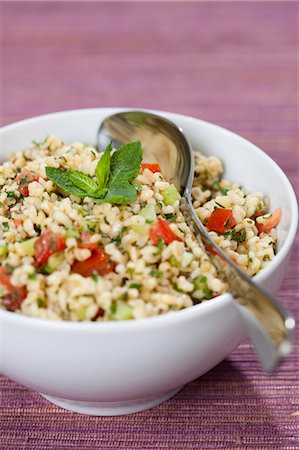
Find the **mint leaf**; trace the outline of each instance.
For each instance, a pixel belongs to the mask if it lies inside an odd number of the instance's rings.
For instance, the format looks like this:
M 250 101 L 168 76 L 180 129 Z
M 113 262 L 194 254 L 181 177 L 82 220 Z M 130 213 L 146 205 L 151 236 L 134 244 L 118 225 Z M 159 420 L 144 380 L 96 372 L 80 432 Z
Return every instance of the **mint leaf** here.
M 136 200 L 137 194 L 136 195 L 136 190 L 134 186 L 126 182 L 122 182 L 117 185 L 118 186 L 113 186 L 109 188 L 107 193 L 105 197 L 103 198 L 101 202 L 106 202 L 118 204 L 123 204 Z
M 109 179 L 110 169 L 110 162 L 111 156 L 110 154 L 112 150 L 112 144 L 110 143 L 107 147 L 104 153 L 101 157 L 97 165 L 96 170 L 96 175 L 99 188 L 105 188 L 107 184 Z
M 108 188 L 97 188 L 96 190 L 86 193 L 86 196 L 90 197 L 94 199 L 102 199 L 104 197 L 108 190 Z
M 117 204 L 124 204 L 136 200 L 137 197 L 136 188 L 132 183 L 140 171 L 140 166 L 142 158 L 141 142 L 137 141 L 132 143 L 124 145 L 111 156 L 112 144 L 108 145 L 96 168 L 96 175 L 98 184 L 89 176 L 79 171 L 67 170 L 51 167 L 46 167 L 46 173 L 47 177 L 63 190 L 80 198 L 90 197 L 99 203 L 107 202 Z
M 76 196 L 81 198 L 85 198 L 87 196 L 86 192 L 75 185 L 70 179 L 69 175 L 69 171 L 66 171 L 62 169 L 47 166 L 46 169 L 45 167 L 47 177 L 52 181 L 59 187 L 65 191 Z
M 131 182 L 137 176 L 139 172 L 142 159 L 142 154 L 141 143 L 138 141 L 136 141 L 131 143 L 123 145 L 112 155 L 111 160 L 110 177 L 108 187 L 117 185 L 121 181 Z
M 130 184 L 136 177 L 140 170 L 140 166 L 142 158 L 142 150 L 140 141 L 137 141 L 132 143 L 123 145 L 112 155 L 110 163 L 110 177 L 107 185 L 108 191 L 102 202 L 122 204 L 136 200 L 137 196 L 135 185 Z
M 90 191 L 93 191 L 98 188 L 97 184 L 90 176 L 83 173 L 79 171 L 67 171 L 70 180 L 76 187 L 81 189 L 87 193 Z

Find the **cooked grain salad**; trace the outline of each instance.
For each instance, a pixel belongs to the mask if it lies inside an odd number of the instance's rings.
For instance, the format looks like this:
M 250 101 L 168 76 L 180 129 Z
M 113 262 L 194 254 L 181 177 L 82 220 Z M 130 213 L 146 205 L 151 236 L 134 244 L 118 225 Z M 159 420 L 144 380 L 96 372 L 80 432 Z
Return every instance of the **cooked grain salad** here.
M 100 154 L 93 146 L 78 142 L 66 145 L 55 136 L 50 136 L 40 143 L 34 142 L 34 147 L 15 154 L 0 166 L 0 307 L 29 316 L 55 320 L 96 321 L 137 319 L 182 309 L 222 294 L 226 289 L 209 258 L 190 231 L 180 210 L 180 196 L 176 188 L 165 180 L 158 164 L 142 164 L 142 150 L 139 142 L 130 143 L 115 151 L 110 146 Z M 274 258 L 276 238 L 275 227 L 280 220 L 281 209 L 269 214 L 269 201 L 260 193 L 249 194 L 236 184 L 222 178 L 223 168 L 220 159 L 195 153 L 195 184 L 192 191 L 195 210 L 215 240 L 237 264 L 251 276 L 257 273 Z

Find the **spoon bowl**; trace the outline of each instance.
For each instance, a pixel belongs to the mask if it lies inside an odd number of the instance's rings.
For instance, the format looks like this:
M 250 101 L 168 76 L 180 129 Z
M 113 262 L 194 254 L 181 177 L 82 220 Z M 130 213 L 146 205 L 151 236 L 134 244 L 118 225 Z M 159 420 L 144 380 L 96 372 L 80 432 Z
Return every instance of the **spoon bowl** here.
M 294 337 L 295 319 L 287 309 L 271 294 L 259 286 L 240 269 L 223 251 L 213 240 L 198 217 L 192 205 L 191 190 L 193 181 L 194 165 L 193 151 L 189 142 L 182 130 L 169 120 L 161 116 L 144 111 L 125 111 L 113 114 L 104 119 L 99 128 L 98 137 L 99 148 L 104 148 L 111 141 L 114 148 L 118 148 L 123 144 L 137 140 L 141 142 L 143 149 L 145 162 L 159 163 L 163 174 L 167 180 L 175 184 L 182 194 L 182 200 L 181 209 L 189 226 L 200 242 L 223 278 L 228 284 L 236 306 L 243 319 L 247 333 L 253 344 L 258 358 L 263 369 L 268 372 L 273 371 L 277 366 L 283 357 L 290 353 Z

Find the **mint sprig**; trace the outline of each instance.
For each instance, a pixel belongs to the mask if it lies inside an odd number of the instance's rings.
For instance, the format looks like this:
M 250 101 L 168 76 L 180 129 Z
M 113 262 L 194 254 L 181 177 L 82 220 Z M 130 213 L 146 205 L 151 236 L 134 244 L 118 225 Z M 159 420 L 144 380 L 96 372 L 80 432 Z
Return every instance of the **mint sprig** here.
M 51 180 L 59 187 L 66 192 L 81 198 L 90 197 L 100 203 L 107 202 L 115 204 L 124 204 L 136 200 L 137 196 L 136 188 L 132 183 L 140 171 L 140 166 L 142 158 L 142 150 L 140 141 L 136 141 L 129 144 L 125 144 L 111 155 L 113 145 L 109 144 L 97 165 L 95 173 L 97 182 L 91 177 L 79 171 L 67 170 L 59 168 L 50 167 L 46 167 L 46 175 Z

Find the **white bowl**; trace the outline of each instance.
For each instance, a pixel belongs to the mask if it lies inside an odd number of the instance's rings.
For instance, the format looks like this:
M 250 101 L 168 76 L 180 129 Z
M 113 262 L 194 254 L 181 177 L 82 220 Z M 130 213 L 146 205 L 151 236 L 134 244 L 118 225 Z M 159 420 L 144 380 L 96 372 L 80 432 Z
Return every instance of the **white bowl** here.
M 137 321 L 90 323 L 57 322 L 27 317 L 4 310 L 0 311 L 1 336 L 0 357 L 0 369 L 3 374 L 21 384 L 38 391 L 50 401 L 67 409 L 83 413 L 98 415 L 117 415 L 145 410 L 170 398 L 186 384 L 208 371 L 222 360 L 241 343 L 244 333 L 243 323 L 229 293 L 204 303 L 165 315 Z M 297 228 L 298 212 L 294 192 L 286 176 L 273 160 L 254 145 L 230 131 L 197 119 L 180 115 L 155 111 L 178 124 L 188 136 L 194 148 L 207 154 L 219 156 L 225 164 L 225 177 L 237 181 L 250 191 L 260 191 L 270 198 L 272 210 L 280 206 L 284 212 L 278 228 L 279 252 L 273 261 L 254 279 L 275 294 L 282 281 Z M 55 134 L 65 141 L 81 141 L 95 143 L 98 126 L 104 117 L 120 110 L 115 108 L 76 110 L 46 115 L 13 124 L 2 128 L 1 159 L 8 157 L 12 152 L 30 146 L 33 139 L 42 140 L 46 135 Z

